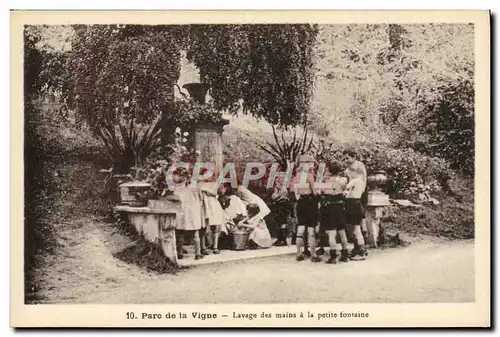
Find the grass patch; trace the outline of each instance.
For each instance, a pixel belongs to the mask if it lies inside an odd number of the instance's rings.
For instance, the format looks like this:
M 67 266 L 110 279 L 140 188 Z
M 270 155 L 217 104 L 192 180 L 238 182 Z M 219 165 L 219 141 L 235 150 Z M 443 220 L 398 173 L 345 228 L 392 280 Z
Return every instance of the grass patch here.
M 178 266 L 165 257 L 160 245 L 151 243 L 141 239 L 130 246 L 117 253 L 113 254 L 114 257 L 129 264 L 134 264 L 149 271 L 159 274 L 176 274 L 179 270 L 187 268 Z
M 438 205 L 430 205 L 419 208 L 393 206 L 389 208 L 386 215 L 382 220 L 385 228 L 391 230 L 397 230 L 414 235 L 429 235 L 454 239 L 473 239 L 475 234 L 474 201 L 473 181 L 468 179 L 461 179 L 459 178 L 452 183 L 451 190 L 436 197 L 440 202 Z

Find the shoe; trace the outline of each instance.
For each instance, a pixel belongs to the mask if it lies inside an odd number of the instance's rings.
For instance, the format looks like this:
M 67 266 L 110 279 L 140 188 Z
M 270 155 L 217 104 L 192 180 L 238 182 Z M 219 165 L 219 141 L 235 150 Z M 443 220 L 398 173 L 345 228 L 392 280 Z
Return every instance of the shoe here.
M 195 260 L 199 260 L 204 258 L 204 256 L 202 255 L 196 255 L 195 258 Z
M 328 260 L 325 262 L 328 264 L 336 264 L 337 262 L 337 255 L 336 250 L 330 250 L 330 256 Z
M 351 259 L 359 255 L 360 253 L 360 248 L 357 246 L 355 246 L 351 251 L 349 255 L 350 260 Z
M 184 255 L 182 254 L 178 254 L 177 258 L 180 260 L 184 258 Z
M 315 263 L 320 262 L 322 262 L 322 259 L 320 257 L 316 256 L 312 257 L 311 256 L 311 261 Z
M 368 253 L 364 245 L 362 246 L 360 246 L 353 248 L 349 257 L 351 259 L 352 259 L 357 256 L 358 256 L 363 259 L 365 259 L 368 254 Z
M 206 256 L 211 254 L 208 252 L 209 251 L 205 249 L 201 251 L 201 254 Z
M 310 254 L 309 250 L 305 249 L 307 250 L 304 250 L 303 255 L 308 258 L 311 257 L 311 252 Z
M 316 254 L 319 256 L 324 255 L 325 251 L 323 247 L 321 247 L 316 250 Z
M 287 246 L 287 245 L 286 241 L 281 240 L 277 240 L 273 245 L 274 246 L 280 247 L 283 246 Z
M 361 246 L 359 250 L 359 251 L 358 255 L 362 258 L 367 258 L 365 257 L 369 254 L 368 253 L 365 247 L 363 246 Z
M 188 250 L 184 248 L 183 247 L 182 252 L 183 254 L 187 254 L 188 252 Z
M 297 261 L 301 261 L 305 260 L 305 256 L 302 254 L 298 254 L 300 255 L 297 255 L 296 259 Z
M 215 254 L 220 254 L 220 253 L 219 249 L 213 249 L 212 253 Z
M 345 262 L 343 263 L 349 262 L 349 254 L 347 249 L 342 249 L 341 251 L 341 255 L 339 261 L 340 262 Z

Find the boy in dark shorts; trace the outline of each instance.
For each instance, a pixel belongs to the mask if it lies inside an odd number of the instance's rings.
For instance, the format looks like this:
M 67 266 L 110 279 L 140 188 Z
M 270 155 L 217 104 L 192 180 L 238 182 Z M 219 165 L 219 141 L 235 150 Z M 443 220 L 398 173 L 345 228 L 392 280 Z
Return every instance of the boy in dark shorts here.
M 286 240 L 288 236 L 289 222 L 290 222 L 293 210 L 293 206 L 289 197 L 288 187 L 286 186 L 283 178 L 277 178 L 275 182 L 274 190 L 271 196 L 271 203 L 270 207 L 272 210 L 272 214 L 274 214 L 274 222 L 276 227 L 276 232 L 275 234 L 277 239 L 273 246 L 287 246 Z
M 346 197 L 346 222 L 351 225 L 353 225 L 354 239 L 354 247 L 350 255 L 351 259 L 358 256 L 365 260 L 368 253 L 367 252 L 364 239 L 361 228 L 361 224 L 363 220 L 365 213 L 361 200 L 362 196 L 366 189 L 366 170 L 364 164 L 359 161 L 354 161 L 348 168 L 346 172 L 349 177 L 349 182 L 346 187 L 344 193 Z
M 347 178 L 339 176 L 342 171 L 339 162 L 329 162 L 328 167 L 331 176 L 324 182 L 329 186 L 322 189 L 323 198 L 321 204 L 321 213 L 320 226 L 327 233 L 330 249 L 329 253 L 330 255 L 326 263 L 331 264 L 337 263 L 337 252 L 336 248 L 337 242 L 336 238 L 338 232 L 341 243 L 341 251 L 340 262 L 348 262 L 349 260 L 347 245 L 345 210 L 345 200 L 343 192 L 347 182 Z
M 301 250 L 304 245 L 304 238 L 305 230 L 307 227 L 308 241 L 310 246 L 311 262 L 321 262 L 321 260 L 316 254 L 316 235 L 318 224 L 318 197 L 320 192 L 315 187 L 315 183 L 313 171 L 313 166 L 315 162 L 314 158 L 309 155 L 301 155 L 299 162 L 303 169 L 299 174 L 305 175 L 305 182 L 304 186 L 296 185 L 294 187 L 294 192 L 298 201 L 297 204 L 297 215 L 298 221 L 296 242 L 297 250 L 297 261 L 303 261 L 305 258 L 304 254 Z M 299 185 L 301 182 L 299 177 Z

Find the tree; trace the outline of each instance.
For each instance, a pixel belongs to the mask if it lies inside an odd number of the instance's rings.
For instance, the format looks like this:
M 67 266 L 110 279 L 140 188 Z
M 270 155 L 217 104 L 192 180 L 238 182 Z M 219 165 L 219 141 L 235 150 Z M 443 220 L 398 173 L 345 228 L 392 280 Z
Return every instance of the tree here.
M 47 215 L 47 210 L 40 201 L 44 196 L 43 192 L 50 183 L 45 175 L 46 165 L 47 145 L 39 131 L 39 127 L 43 121 L 40 111 L 33 102 L 38 98 L 40 91 L 44 84 L 41 74 L 46 63 L 48 54 L 36 47 L 41 38 L 40 32 L 36 27 L 28 26 L 24 30 L 23 38 L 24 50 L 24 147 L 24 243 L 25 303 L 33 300 L 30 295 L 34 292 L 36 285 L 31 269 L 35 263 L 37 254 L 41 253 L 46 248 L 46 244 L 49 240 L 50 232 L 47 226 L 43 223 L 42 218 Z
M 397 147 L 412 147 L 431 155 L 446 158 L 462 169 L 473 164 L 474 134 L 473 108 L 474 44 L 473 26 L 466 24 L 424 24 L 412 25 L 386 24 L 380 25 L 343 25 L 321 26 L 318 38 L 319 42 L 316 52 L 317 80 L 315 99 L 312 104 L 312 117 L 314 129 L 324 134 L 341 135 L 348 139 L 378 141 L 383 140 Z
M 317 28 L 312 25 L 302 24 L 296 25 L 289 24 L 285 25 L 191 25 L 188 57 L 200 70 L 201 80 L 210 87 L 210 94 L 217 108 L 236 112 L 240 106 L 243 112 L 266 120 L 272 124 L 286 126 L 306 123 L 313 89 L 314 70 L 313 65 L 313 50 L 316 40 Z
M 180 66 L 180 51 L 185 41 L 185 28 L 181 26 L 144 26 L 91 25 L 75 27 L 75 36 L 66 63 L 67 76 L 62 82 L 68 86 L 62 89 L 64 100 L 104 143 L 113 162 L 121 170 L 125 170 L 144 161 L 151 152 L 161 145 L 161 133 L 165 115 L 171 114 L 171 105 L 173 101 L 173 85 L 179 76 Z
M 453 167 L 467 174 L 474 173 L 474 26 L 469 24 L 430 24 L 426 25 L 407 25 L 401 35 L 407 42 L 398 54 L 398 62 L 391 64 L 392 71 L 397 73 L 396 82 L 404 108 L 402 116 L 405 136 L 401 137 L 402 143 L 415 147 L 431 155 L 441 157 L 450 161 Z M 421 137 L 408 137 L 409 132 L 415 133 L 416 130 Z
M 360 140 L 371 139 L 372 134 L 376 134 L 378 140 L 387 139 L 388 130 L 383 123 L 379 123 L 380 111 L 385 99 L 391 96 L 393 89 L 392 82 L 392 75 L 385 70 L 382 60 L 389 47 L 387 31 L 387 24 L 360 24 L 358 25 L 328 25 L 320 26 L 319 30 L 317 47 L 315 51 L 315 65 L 317 70 L 315 81 L 316 91 L 312 106 L 312 118 L 315 130 L 321 134 L 346 139 L 355 139 Z
M 233 26 L 219 25 L 197 26 L 143 26 L 91 25 L 74 27 L 75 32 L 71 50 L 66 57 L 65 69 L 68 75 L 63 75 L 57 90 L 61 92 L 64 100 L 104 143 L 115 164 L 124 170 L 143 161 L 154 150 L 166 142 L 161 135 L 169 134 L 179 124 L 199 120 L 196 111 L 187 111 L 185 102 L 173 102 L 173 88 L 179 76 L 181 50 L 188 48 L 189 56 L 200 69 L 202 81 L 209 85 L 215 110 L 228 109 L 235 112 L 238 105 L 242 102 L 243 112 L 262 117 L 275 124 L 288 125 L 301 123 L 307 115 L 308 103 L 312 90 L 311 76 L 312 72 L 311 52 L 316 30 L 308 25 L 245 25 Z

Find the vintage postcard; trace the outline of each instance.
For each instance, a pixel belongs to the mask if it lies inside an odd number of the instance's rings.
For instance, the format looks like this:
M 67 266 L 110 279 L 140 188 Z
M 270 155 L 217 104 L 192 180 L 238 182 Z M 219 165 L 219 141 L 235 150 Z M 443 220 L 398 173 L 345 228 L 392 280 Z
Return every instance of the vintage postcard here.
M 11 327 L 490 327 L 490 12 L 474 11 L 11 11 Z

